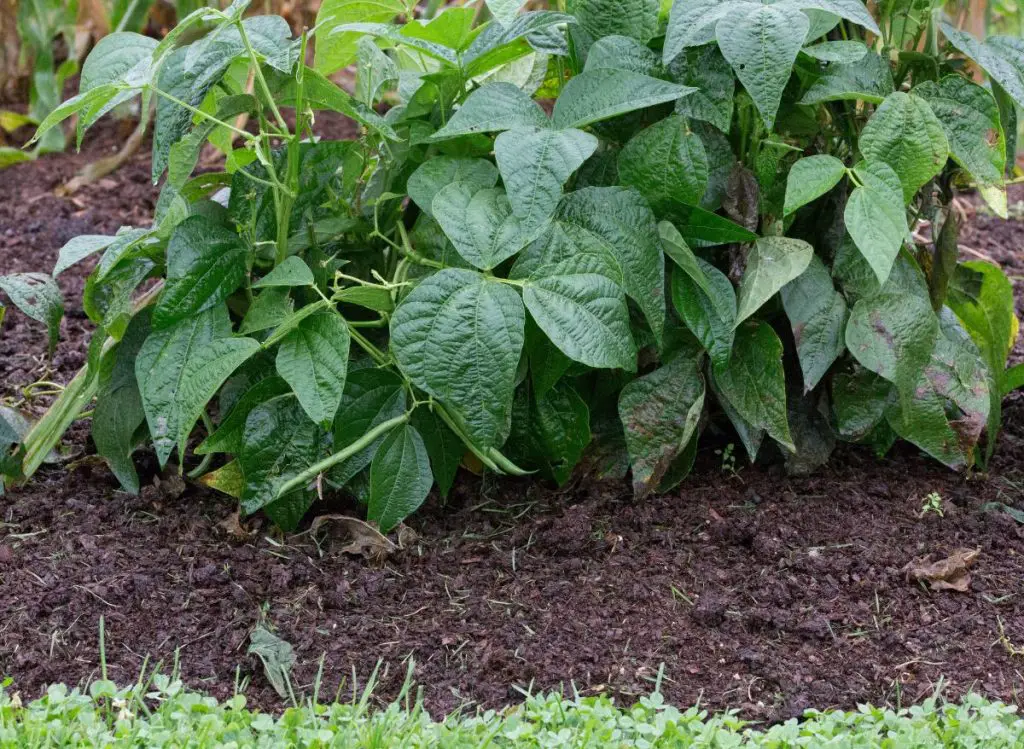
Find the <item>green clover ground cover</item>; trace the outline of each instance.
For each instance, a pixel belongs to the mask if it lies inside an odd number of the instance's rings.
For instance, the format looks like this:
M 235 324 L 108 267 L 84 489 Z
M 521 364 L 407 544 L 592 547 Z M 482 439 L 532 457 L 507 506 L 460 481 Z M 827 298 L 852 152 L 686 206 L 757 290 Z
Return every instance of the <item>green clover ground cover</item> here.
M 1016 748 L 1024 741 L 1024 722 L 1014 708 L 969 694 L 958 705 L 931 698 L 919 706 L 897 711 L 864 706 L 854 712 L 809 712 L 803 717 L 767 728 L 746 725 L 732 713 L 711 716 L 696 707 L 681 711 L 664 703 L 657 692 L 630 708 L 619 707 L 606 697 L 570 699 L 555 695 L 536 695 L 509 709 L 433 719 L 407 690 L 399 700 L 385 708 L 372 707 L 369 689 L 349 702 L 326 705 L 312 702 L 286 710 L 279 716 L 247 710 L 241 694 L 223 702 L 184 689 L 180 682 L 158 676 L 146 684 L 120 690 L 105 680 L 93 684 L 86 694 L 60 685 L 50 687 L 45 696 L 24 706 L 13 693 L 0 687 L 0 747 L 17 749 L 127 747 L 361 747 L 387 749 L 394 747 L 589 747 L 605 749 L 624 747 L 794 747 L 837 747 L 865 749 Z

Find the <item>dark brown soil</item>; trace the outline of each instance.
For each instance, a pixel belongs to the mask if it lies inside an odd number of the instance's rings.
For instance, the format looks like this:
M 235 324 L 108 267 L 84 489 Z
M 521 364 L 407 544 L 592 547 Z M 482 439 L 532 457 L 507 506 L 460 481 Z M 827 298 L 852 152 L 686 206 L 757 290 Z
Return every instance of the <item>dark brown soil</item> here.
M 989 475 L 962 476 L 946 471 L 904 445 L 881 463 L 859 448 L 842 448 L 829 468 L 810 478 L 789 478 L 767 469 L 744 467 L 729 474 L 710 450 L 700 453 L 698 472 L 675 494 L 634 502 L 623 484 L 585 484 L 558 494 L 533 483 L 462 478 L 447 509 L 432 502 L 411 522 L 420 539 L 380 568 L 341 554 L 337 542 L 318 543 L 309 534 L 281 538 L 257 519 L 247 524 L 252 536 L 239 540 L 222 525 L 234 509 L 230 500 L 192 487 L 179 496 L 150 488 L 138 499 L 120 492 L 106 470 L 88 464 L 72 470 L 46 469 L 28 486 L 0 500 L 0 675 L 13 675 L 16 688 L 33 697 L 50 681 L 75 682 L 99 675 L 99 617 L 106 622 L 106 656 L 112 679 L 133 681 L 146 657 L 171 663 L 177 648 L 186 682 L 222 697 L 232 692 L 238 668 L 255 703 L 274 708 L 282 704 L 246 652 L 250 630 L 263 618 L 296 649 L 295 691 L 309 691 L 322 653 L 327 689 L 356 673 L 364 681 L 379 659 L 390 666 L 379 695 L 394 695 L 409 656 L 432 710 L 476 703 L 495 707 L 518 697 L 513 687 L 614 693 L 626 700 L 650 690 L 664 663 L 664 694 L 674 703 L 740 708 L 748 718 L 779 719 L 809 708 L 916 701 L 943 681 L 952 696 L 970 689 L 1007 701 L 1019 701 L 1024 684 L 1024 637 L 1024 529 L 1004 513 L 982 511 L 992 501 L 1024 508 L 1024 400 L 1011 398 L 1005 408 L 1006 430 Z M 0 172 L 0 272 L 50 269 L 60 245 L 75 234 L 112 232 L 123 223 L 145 224 L 155 201 L 145 154 L 95 188 L 66 199 L 51 194 L 81 164 L 116 146 L 122 133 L 107 124 L 87 143 L 87 154 L 55 157 Z M 67 381 L 82 361 L 86 323 L 77 301 L 87 265 L 60 277 L 70 307 L 63 341 L 49 373 L 39 326 L 11 311 L 0 339 L 0 395 L 21 403 L 23 386 L 40 378 Z M 906 581 L 902 568 L 915 557 L 941 558 L 959 548 L 980 548 L 968 593 L 934 592 Z M 963 242 L 1020 275 L 1024 272 L 1024 222 L 1001 223 L 978 215 Z M 921 514 L 923 500 L 934 491 L 942 496 L 944 516 Z M 83 430 L 73 433 L 71 450 L 88 450 Z

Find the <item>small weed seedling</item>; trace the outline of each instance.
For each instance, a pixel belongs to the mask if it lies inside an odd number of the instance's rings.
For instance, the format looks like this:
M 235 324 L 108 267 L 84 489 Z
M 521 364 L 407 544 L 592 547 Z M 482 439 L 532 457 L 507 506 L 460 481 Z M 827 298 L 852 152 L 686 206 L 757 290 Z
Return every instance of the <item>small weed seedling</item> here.
M 930 492 L 922 502 L 919 517 L 923 517 L 930 513 L 934 513 L 940 518 L 944 517 L 943 504 L 943 499 L 938 492 Z

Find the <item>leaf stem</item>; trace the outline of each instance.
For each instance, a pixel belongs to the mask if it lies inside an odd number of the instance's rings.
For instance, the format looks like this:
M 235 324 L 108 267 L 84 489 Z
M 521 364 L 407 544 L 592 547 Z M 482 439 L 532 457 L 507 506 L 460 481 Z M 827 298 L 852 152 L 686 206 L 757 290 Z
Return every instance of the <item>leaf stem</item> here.
M 215 124 L 226 128 L 243 138 L 249 141 L 255 141 L 257 137 L 248 132 L 223 121 L 183 101 L 172 95 L 152 86 L 151 89 L 156 95 L 189 111 Z
M 342 450 L 320 461 L 283 484 L 278 490 L 275 500 L 307 484 L 326 471 L 363 450 L 380 437 L 396 427 L 409 421 L 410 413 L 406 412 L 382 423 L 366 432 L 363 436 Z

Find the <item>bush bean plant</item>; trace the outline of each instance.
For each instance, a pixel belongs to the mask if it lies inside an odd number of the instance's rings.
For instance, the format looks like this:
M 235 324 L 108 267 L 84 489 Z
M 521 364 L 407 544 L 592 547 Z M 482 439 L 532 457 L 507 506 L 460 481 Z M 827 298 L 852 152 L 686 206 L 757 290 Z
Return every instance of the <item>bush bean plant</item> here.
M 958 261 L 956 193 L 971 188 L 1004 217 L 1017 107 L 1024 104 L 1024 41 L 1004 36 L 980 41 L 945 22 L 941 2 L 881 1 L 876 19 L 860 0 L 674 0 L 572 0 L 549 10 L 523 11 L 518 0 L 491 0 L 423 12 L 401 0 L 324 0 L 315 28 L 296 39 L 279 16 L 245 16 L 246 0 L 222 10 L 199 8 L 160 42 L 132 33 L 111 33 L 83 64 L 80 92 L 41 123 L 37 138 L 76 113 L 78 137 L 113 107 L 136 96 L 156 103 L 151 176 L 163 184 L 153 226 L 73 239 L 63 248 L 53 273 L 0 276 L 0 289 L 57 337 L 63 302 L 52 277 L 100 252 L 81 304 L 97 327 L 87 365 L 31 428 L 11 413 L 0 433 L 7 479 L 24 480 L 40 466 L 71 422 L 89 410 L 94 444 L 127 491 L 140 489 L 132 452 L 149 443 L 162 466 L 173 459 L 205 483 L 239 498 L 245 513 L 263 510 L 280 526 L 293 529 L 322 493 L 342 489 L 365 503 L 368 518 L 387 532 L 418 508 L 434 486 L 446 496 L 459 467 L 566 482 L 575 469 L 601 477 L 630 475 L 636 497 L 673 488 L 687 475 L 702 433 L 735 433 L 749 458 L 782 459 L 791 472 L 809 472 L 826 460 L 837 439 L 867 444 L 882 455 L 900 438 L 956 470 L 986 461 L 1000 426 L 1000 396 L 1020 383 L 1021 370 L 1005 368 L 1017 330 L 1010 281 L 991 263 Z M 337 142 L 316 137 L 315 120 L 326 109 L 356 120 L 359 137 Z M 227 152 L 224 170 L 195 174 L 200 149 L 209 140 Z M 354 93 L 341 89 L 330 76 L 354 63 Z M 234 129 L 243 112 L 258 129 Z

